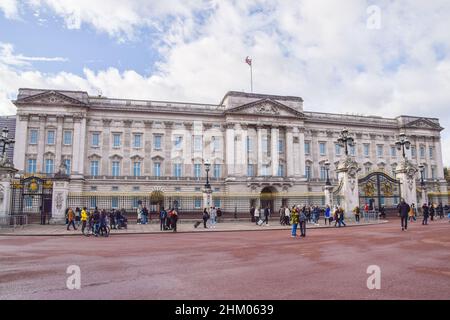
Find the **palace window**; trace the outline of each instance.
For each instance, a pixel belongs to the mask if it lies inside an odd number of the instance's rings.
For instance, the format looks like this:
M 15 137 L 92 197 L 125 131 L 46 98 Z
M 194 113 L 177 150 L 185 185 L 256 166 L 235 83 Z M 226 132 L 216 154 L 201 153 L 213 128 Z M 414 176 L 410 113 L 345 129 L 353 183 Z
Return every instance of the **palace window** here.
M 38 142 L 38 130 L 32 129 L 31 131 L 30 129 L 29 144 L 37 144 Z
M 284 141 L 280 139 L 278 141 L 278 151 L 279 153 L 283 153 L 284 151 Z
M 425 158 L 425 148 L 424 146 L 420 146 L 420 158 Z
M 161 145 L 162 137 L 161 135 L 155 135 L 154 138 L 154 149 L 156 150 L 160 150 L 162 149 Z
M 363 144 L 363 152 L 365 157 L 369 157 L 370 144 Z
M 181 150 L 182 148 L 182 136 L 176 136 L 175 139 L 175 149 L 177 150 Z
M 213 148 L 212 152 L 219 152 L 220 150 L 220 141 L 219 137 L 212 137 L 212 142 Z
M 55 131 L 51 130 L 50 129 L 47 133 L 47 144 L 50 145 L 54 145 L 55 143 Z
M 159 162 L 155 162 L 153 165 L 153 173 L 155 177 L 160 177 L 161 175 L 161 163 Z
M 65 130 L 63 135 L 64 145 L 72 145 L 72 131 L 68 130 Z
M 356 152 L 356 150 L 355 145 L 351 145 L 349 149 L 350 149 L 350 155 L 355 156 Z
M 116 177 L 120 176 L 120 161 L 113 161 L 112 164 L 112 176 Z
M 133 141 L 133 147 L 136 148 L 141 148 L 142 146 L 142 134 L 134 134 Z
M 277 172 L 280 177 L 284 176 L 284 166 L 283 164 L 279 164 L 278 168 L 278 172 Z
M 254 167 L 254 165 L 252 164 L 248 164 L 247 167 L 247 176 L 251 177 L 255 176 Z
M 27 173 L 33 173 L 33 174 L 37 172 L 36 159 L 28 159 Z
M 54 163 L 53 159 L 46 159 L 45 162 L 45 173 L 48 174 L 53 174 L 54 172 Z
M 341 146 L 339 144 L 335 144 L 335 152 L 336 156 L 340 156 L 341 154 Z
M 305 165 L 305 176 L 308 180 L 311 179 L 311 166 L 307 165 L 306 167 Z
M 311 154 L 310 153 L 310 142 L 305 142 L 304 147 L 306 156 L 307 155 Z
M 247 136 L 247 143 L 246 147 L 247 153 L 248 153 L 253 151 L 253 142 L 251 137 L 249 136 Z
M 220 178 L 221 176 L 221 165 L 219 164 L 214 164 L 214 168 L 213 175 L 214 178 Z
M 432 179 L 436 179 L 437 178 L 436 175 L 436 167 L 432 166 L 431 169 L 431 177 Z
M 202 204 L 202 199 L 200 198 L 194 198 L 194 208 L 199 209 L 201 208 Z
M 324 142 L 320 142 L 319 145 L 319 151 L 321 156 L 325 156 L 326 154 L 326 143 Z
M 429 147 L 429 155 L 430 159 L 433 159 L 434 155 L 434 148 L 433 147 Z
M 179 164 L 174 164 L 174 176 L 178 178 L 182 176 L 182 164 L 177 163 Z
M 395 146 L 391 146 L 391 157 L 396 157 L 396 147 Z
M 112 197 L 111 200 L 111 208 L 116 209 L 120 208 L 119 207 L 119 198 L 117 197 Z
M 194 136 L 194 151 L 202 151 L 202 136 Z
M 133 173 L 135 177 L 137 177 L 141 176 L 141 162 L 134 162 L 133 165 Z
M 411 157 L 414 158 L 417 156 L 416 148 L 415 146 L 411 146 Z
M 99 175 L 99 161 L 95 160 L 90 162 L 90 168 L 91 176 L 93 176 L 95 177 Z
M 113 136 L 113 147 L 116 148 L 120 147 L 121 145 L 121 134 L 119 133 L 114 133 Z
M 201 176 L 201 164 L 194 164 L 194 177 L 196 178 L 200 178 Z
M 64 163 L 66 167 L 66 175 L 70 175 L 71 173 L 71 161 L 70 159 L 66 159 L 65 158 Z
M 322 180 L 326 180 L 326 170 L 325 166 L 320 166 L 320 179 Z
M 100 134 L 98 133 L 92 133 L 92 146 L 94 147 L 98 147 L 100 143 Z
M 379 157 L 379 158 L 383 157 L 383 152 L 384 154 L 383 149 L 383 145 L 377 145 L 377 157 Z

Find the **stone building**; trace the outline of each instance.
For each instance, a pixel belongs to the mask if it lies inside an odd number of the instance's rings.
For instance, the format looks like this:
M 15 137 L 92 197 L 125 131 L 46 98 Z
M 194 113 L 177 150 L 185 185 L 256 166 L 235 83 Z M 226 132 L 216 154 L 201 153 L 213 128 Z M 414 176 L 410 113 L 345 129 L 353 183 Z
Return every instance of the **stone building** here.
M 337 165 L 344 155 L 344 149 L 336 142 L 342 129 L 346 127 L 355 139 L 355 144 L 348 152 L 360 166 L 359 176 L 379 169 L 392 176 L 403 155 L 394 146 L 399 133 L 406 133 L 412 144 L 406 156 L 415 164 L 425 163 L 425 177 L 430 191 L 447 190 L 444 180 L 440 133 L 443 129 L 438 119 L 409 116 L 390 118 L 304 111 L 302 98 L 238 92 L 228 92 L 218 104 L 113 99 L 101 96 L 90 96 L 87 92 L 58 90 L 21 89 L 14 103 L 17 107 L 14 164 L 21 174 L 54 176 L 62 163 L 70 179 L 68 185 L 69 205 L 78 206 L 133 209 L 141 200 L 156 211 L 158 205 L 177 206 L 184 212 L 199 212 L 203 206 L 202 191 L 206 177 L 204 162 L 207 158 L 211 164 L 209 176 L 213 192 L 214 205 L 224 208 L 227 213 L 247 213 L 250 205 L 269 205 L 277 210 L 282 204 L 307 203 L 324 204 L 323 187 L 327 176 L 326 160 L 331 163 L 329 174 L 331 183 L 337 187 Z

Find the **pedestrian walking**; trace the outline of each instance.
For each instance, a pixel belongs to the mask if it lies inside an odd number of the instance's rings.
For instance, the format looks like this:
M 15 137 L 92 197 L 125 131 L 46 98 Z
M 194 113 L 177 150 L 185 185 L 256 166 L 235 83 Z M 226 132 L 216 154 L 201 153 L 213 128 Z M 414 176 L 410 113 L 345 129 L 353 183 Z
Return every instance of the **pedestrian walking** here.
M 270 206 L 266 206 L 266 207 L 264 210 L 265 223 L 267 227 L 268 226 L 269 218 L 271 211 L 269 207 Z
M 328 225 L 331 225 L 330 219 L 331 217 L 331 209 L 329 205 L 327 205 L 325 211 L 324 216 L 325 224 L 326 226 L 327 222 L 328 220 Z
M 84 233 L 84 229 L 85 230 L 88 218 L 88 213 L 87 215 L 86 207 L 83 207 L 82 211 L 81 209 L 81 217 L 82 229 L 82 233 Z
M 177 222 L 179 217 L 176 209 L 175 207 L 172 211 L 171 218 L 171 223 L 173 231 L 173 232 L 177 232 Z
M 286 223 L 285 210 L 286 209 L 282 206 L 279 211 L 280 221 L 280 225 L 285 225 Z
M 205 230 L 207 227 L 207 221 L 208 221 L 210 217 L 208 212 L 207 209 L 208 208 L 204 208 L 203 214 L 202 217 Z
M 411 222 L 416 221 L 415 212 L 415 205 L 413 204 L 411 204 L 410 209 L 408 213 L 408 218 L 409 222 Z
M 401 225 L 402 231 L 403 231 L 407 230 L 408 216 L 409 210 L 410 212 L 410 208 L 409 204 L 406 203 L 404 199 L 402 199 L 400 205 L 399 203 L 398 208 L 401 220 Z
M 289 225 L 290 225 L 290 219 L 291 211 L 288 206 L 286 206 L 285 211 L 285 219 L 286 223 L 284 224 Z
M 428 205 L 429 209 L 430 220 L 433 221 L 434 221 L 435 211 L 434 205 L 433 203 L 429 203 Z
M 67 215 L 68 219 L 67 230 L 69 231 L 71 225 L 73 226 L 73 230 L 77 230 L 77 228 L 75 226 L 75 215 L 72 209 L 73 208 L 68 208 L 68 213 Z
M 345 216 L 344 215 L 344 211 L 342 207 L 339 207 L 338 211 L 339 227 L 342 225 L 345 227 L 346 225 L 344 221 Z
M 259 218 L 260 214 L 260 207 L 256 208 L 255 207 L 254 216 L 254 217 L 256 225 L 258 225 Z
M 160 214 L 160 231 L 162 231 L 166 229 L 166 223 L 167 215 L 167 211 L 164 210 L 164 207 L 161 207 Z
M 306 237 L 306 223 L 307 217 L 304 211 L 302 210 L 299 214 L 299 218 L 300 236 L 302 237 Z
M 427 204 L 428 203 L 424 203 L 422 207 L 423 218 L 422 225 L 428 225 L 429 212 L 429 208 Z
M 360 208 L 357 206 L 356 206 L 353 211 L 355 216 L 355 220 L 358 224 L 360 221 Z
M 442 203 L 439 203 L 436 209 L 436 212 L 440 219 L 443 219 L 444 217 L 444 211 Z
M 294 207 L 293 206 L 290 216 L 291 219 L 290 222 L 292 226 L 291 233 L 291 237 L 295 238 L 297 235 L 296 233 L 298 224 L 299 222 L 299 214 L 298 210 Z
M 251 206 L 250 211 L 251 222 L 255 222 L 255 207 L 253 206 Z
M 76 226 L 79 227 L 81 220 L 81 211 L 79 207 L 76 207 L 75 212 L 75 218 Z

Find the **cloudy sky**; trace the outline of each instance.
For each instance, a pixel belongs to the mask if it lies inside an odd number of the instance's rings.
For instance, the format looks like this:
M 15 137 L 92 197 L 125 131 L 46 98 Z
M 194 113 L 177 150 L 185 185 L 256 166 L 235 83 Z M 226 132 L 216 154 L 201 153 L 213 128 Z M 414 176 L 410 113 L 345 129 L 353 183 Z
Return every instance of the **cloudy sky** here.
M 91 94 L 101 94 L 110 97 L 218 103 L 228 90 L 250 91 L 249 68 L 243 61 L 248 54 L 254 59 L 254 92 L 302 96 L 305 101 L 305 110 L 365 114 L 393 117 L 403 114 L 440 118 L 442 127 L 450 128 L 450 0 L 382 1 L 348 0 L 343 1 L 301 0 L 250 0 L 246 1 L 192 0 L 0 0 L 0 114 L 14 114 L 15 110 L 10 100 L 15 98 L 19 87 L 55 88 L 87 91 Z M 443 130 L 444 163 L 450 166 L 450 129 Z

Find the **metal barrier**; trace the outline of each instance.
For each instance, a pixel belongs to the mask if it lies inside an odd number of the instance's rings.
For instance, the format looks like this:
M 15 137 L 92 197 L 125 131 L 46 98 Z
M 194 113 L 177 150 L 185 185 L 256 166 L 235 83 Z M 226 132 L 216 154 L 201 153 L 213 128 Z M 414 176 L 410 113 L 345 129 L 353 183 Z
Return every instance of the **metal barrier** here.
M 365 222 L 375 221 L 379 220 L 379 212 L 375 210 L 371 210 L 367 212 L 368 213 L 364 212 L 362 214 L 362 220 Z
M 21 227 L 23 228 L 24 226 L 28 225 L 28 216 L 26 215 L 9 215 L 7 216 L 1 216 L 0 219 L 0 227 L 14 228 Z

